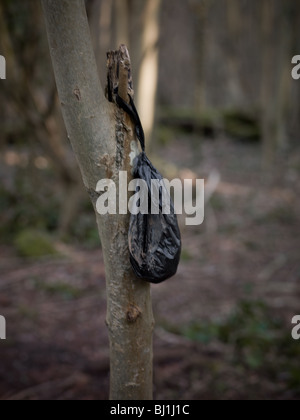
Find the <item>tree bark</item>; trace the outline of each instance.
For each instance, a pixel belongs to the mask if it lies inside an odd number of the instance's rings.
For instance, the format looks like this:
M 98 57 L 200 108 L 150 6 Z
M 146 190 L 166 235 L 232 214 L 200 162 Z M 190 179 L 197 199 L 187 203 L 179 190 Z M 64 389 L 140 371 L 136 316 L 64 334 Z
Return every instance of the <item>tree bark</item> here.
M 132 147 L 137 150 L 134 128 L 129 117 L 121 110 L 106 100 L 98 78 L 96 64 L 90 36 L 84 0 L 42 0 L 52 60 L 64 118 L 70 140 L 79 164 L 85 186 L 89 193 L 95 209 L 98 197 L 96 186 L 99 180 L 109 178 L 115 181 L 118 190 L 119 171 L 127 171 L 129 182 L 131 178 L 130 154 Z M 128 242 L 129 215 L 111 215 L 101 216 L 96 212 L 97 221 L 103 250 L 106 271 L 108 312 L 107 318 L 110 340 L 111 383 L 110 398 L 114 400 L 146 400 L 152 398 L 152 342 L 153 320 L 149 285 L 135 277 L 130 265 Z M 114 55 L 119 62 L 120 80 L 126 79 L 128 89 L 128 82 L 130 62 L 126 48 L 122 48 Z M 124 86 L 119 86 L 119 92 L 124 92 Z

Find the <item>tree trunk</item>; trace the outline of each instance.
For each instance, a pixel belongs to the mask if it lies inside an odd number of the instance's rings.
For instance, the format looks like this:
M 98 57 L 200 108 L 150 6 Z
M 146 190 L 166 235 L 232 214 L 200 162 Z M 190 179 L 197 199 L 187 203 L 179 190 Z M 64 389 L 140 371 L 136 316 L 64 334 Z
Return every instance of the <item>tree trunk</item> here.
M 155 118 L 155 112 L 157 88 L 158 74 L 159 46 L 158 47 L 160 33 L 159 24 L 159 20 L 161 4 L 161 0 L 146 0 L 145 2 L 143 18 L 143 29 L 140 46 L 140 54 L 141 58 L 139 72 L 137 103 L 137 106 L 140 111 L 140 116 L 145 132 L 146 140 L 150 143 L 152 135 Z
M 261 91 L 261 123 L 263 138 L 263 161 L 264 169 L 268 171 L 272 168 L 275 158 L 275 152 L 276 122 L 274 117 L 276 113 L 272 96 L 274 75 L 273 74 L 273 61 L 274 55 L 273 50 L 274 48 L 272 34 L 275 10 L 272 0 L 263 0 L 261 4 L 262 11 L 261 15 L 262 19 L 261 23 L 262 27 L 262 68 Z
M 131 178 L 130 154 L 135 132 L 130 119 L 125 113 L 105 99 L 99 80 L 89 30 L 84 0 L 42 0 L 54 70 L 64 118 L 69 136 L 80 167 L 85 186 L 95 207 L 98 197 L 96 186 L 99 180 L 111 178 L 119 188 L 119 171 L 127 171 L 129 182 Z M 109 215 L 101 216 L 96 213 L 106 269 L 108 312 L 107 321 L 110 338 L 111 386 L 110 397 L 115 400 L 146 400 L 152 398 L 152 342 L 153 320 L 149 285 L 135 277 L 130 265 L 128 242 L 129 215 Z M 129 58 L 124 47 L 114 56 L 118 62 L 120 70 L 118 74 L 120 78 L 119 91 L 124 100 L 128 100 L 128 68 Z M 125 78 L 127 86 L 123 87 Z
M 243 26 L 246 16 L 242 16 L 241 9 L 241 0 L 231 0 L 226 2 L 227 20 L 227 31 L 228 35 L 226 57 L 226 64 L 228 68 L 228 84 L 230 91 L 230 96 L 234 101 L 237 107 L 244 103 L 244 91 L 242 83 L 241 60 L 239 54 L 239 44 L 241 37 Z
M 191 10 L 195 16 L 196 21 L 195 34 L 195 42 L 197 46 L 195 50 L 195 58 L 196 74 L 194 96 L 194 107 L 198 112 L 202 112 L 205 108 L 205 69 L 206 49 L 207 39 L 206 41 L 207 31 L 207 17 L 209 4 L 208 0 L 205 0 L 200 2 L 197 0 L 190 0 Z
M 290 72 L 292 52 L 292 37 L 290 15 L 288 2 L 277 4 L 272 0 L 264 0 L 261 4 L 262 9 L 263 61 L 261 95 L 262 133 L 263 131 L 263 166 L 267 173 L 272 171 L 275 163 L 278 150 L 287 146 L 287 121 L 289 110 L 289 104 L 291 84 L 292 80 Z M 278 14 L 281 21 L 277 24 Z M 276 30 L 278 34 L 276 39 Z
M 115 23 L 115 44 L 118 45 L 125 44 L 130 46 L 129 33 L 130 17 L 129 8 L 129 4 L 128 0 L 114 0 Z

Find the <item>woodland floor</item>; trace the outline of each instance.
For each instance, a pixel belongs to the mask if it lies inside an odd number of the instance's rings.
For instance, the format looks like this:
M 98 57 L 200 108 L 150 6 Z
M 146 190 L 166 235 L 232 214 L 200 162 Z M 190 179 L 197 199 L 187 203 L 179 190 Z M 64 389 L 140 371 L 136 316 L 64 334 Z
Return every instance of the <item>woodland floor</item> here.
M 291 318 L 300 312 L 300 201 L 300 155 L 296 153 L 278 163 L 275 178 L 271 184 L 263 180 L 260 163 L 261 150 L 259 144 L 244 144 L 224 139 L 204 142 L 200 150 L 190 141 L 179 137 L 175 142 L 164 147 L 163 155 L 184 173 L 186 166 L 198 177 L 217 179 L 219 173 L 221 178 L 216 190 L 206 207 L 205 223 L 199 227 L 185 227 L 182 219 L 183 251 L 182 262 L 175 278 L 152 288 L 154 313 L 156 320 L 154 340 L 154 381 L 155 399 L 300 399 L 300 342 L 294 342 L 291 337 Z M 13 247 L 0 246 L 0 313 L 7 319 L 7 341 L 0 341 L 0 399 L 25 400 L 92 400 L 108 398 L 109 378 L 109 361 L 108 338 L 105 324 L 106 306 L 104 265 L 100 250 L 89 250 L 64 246 L 64 257 L 31 261 L 18 257 Z

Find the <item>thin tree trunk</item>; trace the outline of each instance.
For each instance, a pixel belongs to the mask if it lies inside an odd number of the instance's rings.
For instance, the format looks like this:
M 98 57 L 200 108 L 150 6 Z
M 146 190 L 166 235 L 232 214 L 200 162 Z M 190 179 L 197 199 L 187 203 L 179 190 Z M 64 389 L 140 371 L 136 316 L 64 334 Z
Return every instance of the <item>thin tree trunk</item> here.
M 134 130 L 130 118 L 114 105 L 109 104 L 105 98 L 98 78 L 96 64 L 91 42 L 84 0 L 42 0 L 54 70 L 64 118 L 68 133 L 81 170 L 84 183 L 95 208 L 98 195 L 95 190 L 99 180 L 109 178 L 113 179 L 118 187 L 119 171 L 127 171 L 129 182 L 131 177 L 130 155 Z M 129 262 L 128 237 L 129 215 L 111 215 L 101 216 L 96 213 L 106 268 L 108 312 L 107 319 L 110 338 L 111 383 L 110 398 L 116 400 L 146 400 L 152 398 L 152 342 L 153 320 L 149 285 L 134 276 Z M 128 63 L 127 50 L 123 48 L 116 55 L 120 70 L 120 79 L 125 77 L 128 85 Z M 126 91 L 120 81 L 119 92 Z M 122 93 L 123 100 L 129 99 L 126 94 Z
M 241 70 L 240 65 L 241 61 L 239 57 L 239 42 L 241 37 L 242 27 L 243 22 L 245 18 L 241 13 L 241 0 L 230 0 L 226 2 L 227 20 L 227 25 L 228 37 L 227 46 L 226 65 L 228 66 L 229 76 L 228 83 L 231 93 L 230 97 L 234 99 L 235 103 L 239 105 L 243 103 L 244 92 L 242 84 Z
M 289 2 L 277 4 L 272 0 L 263 0 L 262 5 L 263 54 L 263 64 L 261 93 L 262 113 L 263 149 L 263 161 L 264 169 L 268 172 L 272 170 L 275 162 L 278 150 L 287 147 L 287 120 L 289 109 L 289 102 L 291 85 L 290 64 L 292 53 L 292 40 L 291 23 L 289 11 Z M 276 18 L 280 13 L 280 23 L 276 25 Z M 281 36 L 276 38 L 276 30 Z M 274 45 L 274 38 L 275 37 L 276 42 Z
M 195 14 L 196 19 L 195 38 L 195 42 L 197 46 L 195 53 L 196 78 L 195 82 L 194 99 L 194 106 L 199 113 L 205 109 L 205 62 L 206 46 L 207 42 L 206 38 L 207 34 L 207 17 L 209 4 L 208 0 L 204 0 L 200 2 L 197 0 L 191 0 L 190 3 L 191 7 L 191 11 Z
M 130 46 L 129 33 L 130 18 L 129 9 L 129 4 L 128 0 L 115 0 L 114 6 L 115 12 L 115 41 L 116 45 L 126 44 Z
M 264 167 L 267 172 L 273 169 L 278 150 L 288 147 L 287 134 L 287 123 L 289 111 L 289 102 L 292 82 L 290 66 L 292 51 L 292 24 L 289 1 L 287 1 L 283 4 L 277 4 L 270 0 L 266 0 L 262 1 L 263 53 L 262 94 L 262 119 L 263 141 L 263 161 Z M 276 17 L 280 15 L 280 22 L 276 26 Z M 276 37 L 275 29 L 281 35 Z M 274 45 L 274 36 L 277 41 Z
M 276 120 L 275 119 L 276 111 L 273 97 L 273 85 L 274 75 L 273 70 L 274 64 L 273 60 L 274 56 L 274 47 L 272 35 L 273 33 L 275 14 L 274 5 L 272 0 L 263 0 L 261 4 L 262 12 L 262 42 L 263 46 L 262 51 L 262 63 L 261 98 L 261 122 L 263 137 L 263 164 L 264 168 L 268 173 L 272 168 L 275 160 L 276 148 L 275 141 L 277 134 Z
M 157 89 L 158 73 L 158 68 L 159 50 L 158 45 L 160 33 L 159 24 L 159 20 L 161 4 L 161 0 L 146 0 L 145 2 L 143 20 L 143 30 L 141 42 L 141 52 L 140 54 L 142 59 L 140 63 L 138 84 L 137 105 L 140 112 L 140 117 L 144 128 L 146 139 L 151 142 L 151 139 L 155 117 L 155 110 Z

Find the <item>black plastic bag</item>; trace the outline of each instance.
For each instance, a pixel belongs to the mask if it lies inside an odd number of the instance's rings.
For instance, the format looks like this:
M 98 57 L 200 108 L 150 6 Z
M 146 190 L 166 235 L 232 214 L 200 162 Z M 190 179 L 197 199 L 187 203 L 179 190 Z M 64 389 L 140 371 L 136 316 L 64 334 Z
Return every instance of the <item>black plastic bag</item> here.
M 116 100 L 118 105 L 126 112 L 130 115 L 135 125 L 136 135 L 140 142 L 142 150 L 142 153 L 135 159 L 133 172 L 134 178 L 145 181 L 147 185 L 147 191 L 143 193 L 148 195 L 147 200 L 147 207 L 145 214 L 139 213 L 131 215 L 129 231 L 129 247 L 131 264 L 136 275 L 140 278 L 153 283 L 160 283 L 176 274 L 181 254 L 181 237 L 176 214 L 175 213 L 173 203 L 167 192 L 162 175 L 156 170 L 147 157 L 145 153 L 145 145 L 144 132 L 136 109 L 132 98 L 129 95 L 129 105 L 120 97 L 116 90 Z M 152 180 L 160 181 L 160 194 L 152 195 Z M 157 214 L 151 214 L 152 205 L 154 200 L 158 200 L 156 204 Z M 168 214 L 164 214 L 164 203 L 168 201 Z M 140 186 L 137 186 L 136 193 L 140 193 Z
M 148 214 L 142 214 L 140 213 L 131 215 L 129 232 L 129 244 L 131 264 L 137 276 L 153 283 L 159 283 L 175 275 L 180 260 L 181 248 L 181 237 L 176 215 L 172 201 L 168 194 L 163 182 L 163 178 L 159 172 L 155 169 L 143 151 L 135 160 L 134 165 L 134 177 L 143 180 L 147 183 L 148 203 Z M 151 206 L 154 198 L 151 193 L 151 188 L 152 180 L 162 181 L 158 204 L 159 214 L 151 214 Z M 170 214 L 163 214 L 163 197 L 168 198 Z M 140 191 L 138 186 L 136 192 Z

